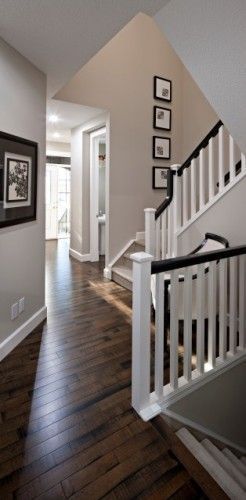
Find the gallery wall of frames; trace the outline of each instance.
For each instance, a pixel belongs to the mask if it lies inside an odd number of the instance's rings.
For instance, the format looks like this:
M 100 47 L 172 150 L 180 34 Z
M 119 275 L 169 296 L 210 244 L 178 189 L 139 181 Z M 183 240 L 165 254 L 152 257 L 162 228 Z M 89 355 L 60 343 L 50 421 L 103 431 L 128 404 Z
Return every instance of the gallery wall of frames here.
M 159 105 L 156 104 L 153 108 L 153 128 L 157 131 L 152 140 L 152 155 L 153 159 L 164 160 L 171 160 L 171 138 L 165 134 L 171 132 L 172 122 L 172 110 L 168 107 L 172 100 L 172 84 L 171 80 L 158 76 L 154 76 L 153 87 L 153 96 L 156 101 L 161 101 Z M 152 171 L 152 189 L 167 189 L 167 177 L 168 167 L 157 166 L 153 166 Z

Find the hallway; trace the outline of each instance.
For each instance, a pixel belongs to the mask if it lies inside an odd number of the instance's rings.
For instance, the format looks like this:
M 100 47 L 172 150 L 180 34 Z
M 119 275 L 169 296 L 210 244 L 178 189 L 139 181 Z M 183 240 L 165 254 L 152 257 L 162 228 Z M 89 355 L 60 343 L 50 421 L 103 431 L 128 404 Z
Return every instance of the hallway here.
M 35 498 L 51 499 L 74 498 L 95 499 L 105 497 L 113 499 L 150 498 L 196 499 L 204 497 L 183 467 L 177 461 L 150 423 L 144 423 L 131 408 L 130 398 L 131 344 L 131 293 L 102 277 L 103 262 L 81 264 L 68 257 L 68 240 L 47 243 L 47 294 L 48 320 L 21 343 L 0 365 L 1 373 L 0 391 L 1 411 L 0 442 L 0 495 L 1 499 L 16 498 L 28 499 Z

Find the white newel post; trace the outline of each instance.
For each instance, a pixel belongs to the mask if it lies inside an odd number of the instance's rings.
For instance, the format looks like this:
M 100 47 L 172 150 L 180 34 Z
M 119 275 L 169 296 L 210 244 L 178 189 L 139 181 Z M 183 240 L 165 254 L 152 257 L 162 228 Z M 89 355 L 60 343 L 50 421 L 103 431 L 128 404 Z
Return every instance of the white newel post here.
M 147 208 L 144 210 L 145 214 L 145 249 L 146 253 L 147 253 L 154 256 L 155 258 L 156 252 L 156 230 L 155 215 L 156 209 L 152 208 Z
M 132 326 L 132 405 L 138 413 L 150 406 L 150 360 L 151 320 L 151 262 L 153 259 L 152 255 L 142 252 L 130 255 L 133 262 L 133 302 L 132 307 L 133 311 Z
M 173 188 L 173 226 L 172 230 L 173 234 L 173 256 L 177 256 L 177 231 L 180 229 L 181 225 L 181 178 L 177 173 L 177 172 L 180 167 L 179 163 L 174 165 L 172 165 L 171 169 L 175 171 L 177 175 L 174 175 Z

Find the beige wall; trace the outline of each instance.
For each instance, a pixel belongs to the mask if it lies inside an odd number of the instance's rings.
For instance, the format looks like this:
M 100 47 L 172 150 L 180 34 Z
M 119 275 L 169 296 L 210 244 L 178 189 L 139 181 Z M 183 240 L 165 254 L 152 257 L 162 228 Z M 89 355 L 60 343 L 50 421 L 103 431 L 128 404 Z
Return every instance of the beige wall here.
M 45 254 L 44 243 L 44 192 L 45 136 L 46 90 L 46 80 L 44 75 L 18 53 L 0 39 L 0 92 L 1 100 L 0 123 L 0 130 L 38 142 L 39 146 L 38 157 L 38 204 L 37 221 L 7 228 L 0 230 L 0 343 L 27 321 L 44 306 L 44 258 Z M 13 322 L 10 318 L 10 305 L 25 295 L 25 311 Z
M 182 151 L 181 160 L 184 161 L 219 119 L 213 109 L 208 102 L 195 82 L 187 71 L 183 65 L 182 86 L 183 97 L 182 102 Z
M 183 102 L 187 91 L 189 75 L 184 75 L 184 67 L 167 41 L 163 36 L 153 19 L 143 14 L 139 14 L 100 51 L 92 60 L 87 63 L 57 95 L 58 99 L 105 109 L 110 112 L 110 171 L 109 194 L 109 261 L 111 261 L 124 245 L 140 231 L 144 230 L 144 207 L 157 207 L 165 195 L 162 191 L 152 190 L 152 165 L 169 166 L 182 160 L 184 156 L 184 150 L 189 149 L 189 140 L 193 144 L 193 118 L 194 106 L 191 106 L 189 117 L 182 118 L 187 109 Z M 165 76 L 173 81 L 173 102 L 165 105 L 172 108 L 172 131 L 163 134 L 172 138 L 172 155 L 170 161 L 152 160 L 152 137 L 155 133 L 152 127 L 153 105 L 159 103 L 153 99 L 153 75 Z M 208 127 L 206 114 L 204 120 L 201 116 L 198 125 L 196 119 L 196 137 L 202 138 Z M 182 128 L 187 125 L 187 119 L 192 126 L 183 139 Z M 187 103 L 191 100 L 190 90 L 188 89 Z M 157 130 L 156 135 L 162 135 Z M 160 105 L 166 106 L 159 101 Z

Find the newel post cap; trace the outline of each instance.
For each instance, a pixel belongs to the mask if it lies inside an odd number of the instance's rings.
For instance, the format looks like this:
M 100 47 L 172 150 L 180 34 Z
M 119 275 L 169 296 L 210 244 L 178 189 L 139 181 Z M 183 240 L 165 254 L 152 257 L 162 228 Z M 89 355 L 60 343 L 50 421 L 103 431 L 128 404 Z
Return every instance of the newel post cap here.
M 145 252 L 138 252 L 131 254 L 130 257 L 132 261 L 140 263 L 149 262 L 151 262 L 153 260 L 153 256 Z

